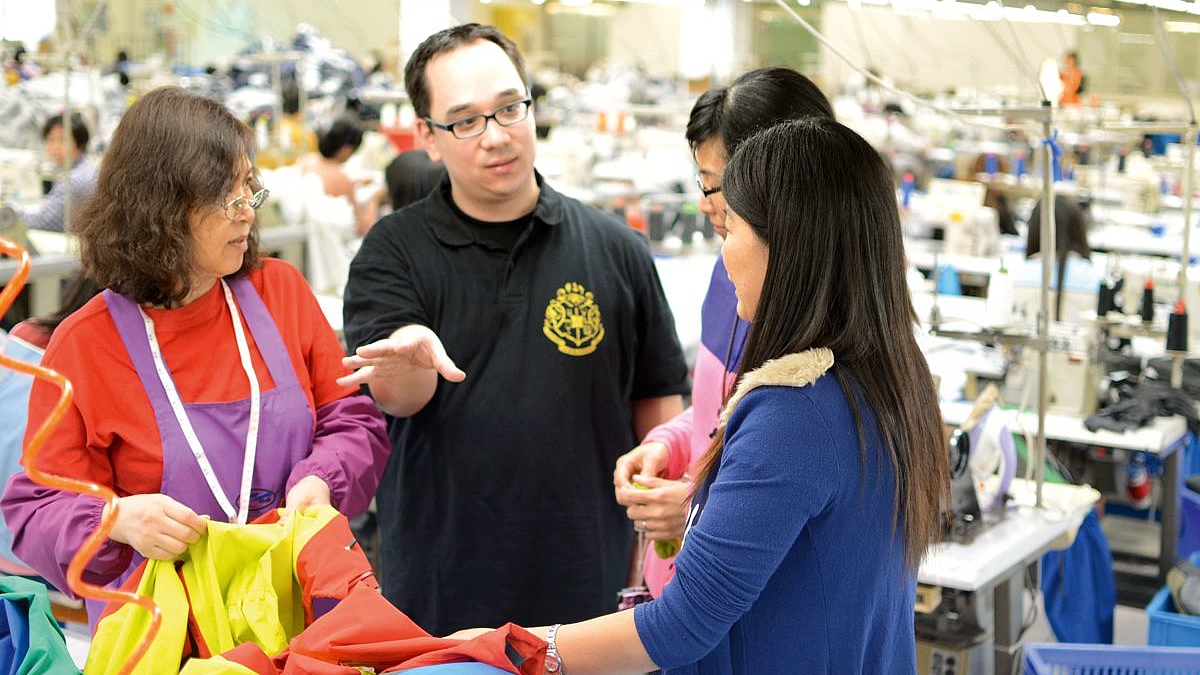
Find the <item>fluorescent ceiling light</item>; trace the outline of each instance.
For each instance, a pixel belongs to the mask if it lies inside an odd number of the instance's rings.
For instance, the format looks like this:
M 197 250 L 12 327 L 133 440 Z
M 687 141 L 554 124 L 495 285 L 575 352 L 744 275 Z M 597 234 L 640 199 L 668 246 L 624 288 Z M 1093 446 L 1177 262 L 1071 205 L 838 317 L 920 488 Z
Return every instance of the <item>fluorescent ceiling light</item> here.
M 1120 25 L 1121 21 L 1119 16 L 1113 14 L 1101 12 L 1089 11 L 1086 15 L 1087 22 L 1092 25 L 1114 27 Z

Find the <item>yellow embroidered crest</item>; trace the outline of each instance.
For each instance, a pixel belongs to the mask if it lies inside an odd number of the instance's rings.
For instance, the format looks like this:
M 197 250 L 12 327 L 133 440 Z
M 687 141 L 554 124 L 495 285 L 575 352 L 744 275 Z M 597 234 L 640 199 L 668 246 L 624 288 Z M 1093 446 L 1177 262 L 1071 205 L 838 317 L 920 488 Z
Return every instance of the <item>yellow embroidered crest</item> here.
M 556 345 L 561 353 L 573 356 L 584 356 L 592 353 L 604 337 L 605 332 L 599 307 L 595 304 L 593 294 L 577 282 L 569 282 L 557 290 L 555 298 L 551 299 L 546 308 L 543 329 L 543 334 Z

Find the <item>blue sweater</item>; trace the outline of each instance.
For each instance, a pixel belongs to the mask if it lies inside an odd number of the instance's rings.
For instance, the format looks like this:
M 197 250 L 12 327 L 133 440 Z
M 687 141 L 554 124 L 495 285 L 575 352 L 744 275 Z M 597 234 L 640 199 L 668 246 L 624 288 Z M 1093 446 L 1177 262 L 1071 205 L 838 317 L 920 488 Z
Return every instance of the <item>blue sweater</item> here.
M 683 548 L 676 560 L 676 576 L 660 599 L 635 607 L 636 628 L 649 655 L 666 673 L 729 674 L 762 673 L 912 673 L 916 670 L 913 614 L 916 577 L 903 569 L 903 532 L 892 533 L 893 470 L 878 435 L 874 416 L 860 393 L 857 402 L 865 424 L 867 466 L 864 472 L 853 415 L 839 383 L 832 374 L 821 376 L 833 361 L 808 377 L 774 373 L 759 378 L 756 386 L 739 385 L 725 431 L 725 450 L 715 479 L 697 494 Z M 768 364 L 751 375 L 761 374 L 773 365 Z

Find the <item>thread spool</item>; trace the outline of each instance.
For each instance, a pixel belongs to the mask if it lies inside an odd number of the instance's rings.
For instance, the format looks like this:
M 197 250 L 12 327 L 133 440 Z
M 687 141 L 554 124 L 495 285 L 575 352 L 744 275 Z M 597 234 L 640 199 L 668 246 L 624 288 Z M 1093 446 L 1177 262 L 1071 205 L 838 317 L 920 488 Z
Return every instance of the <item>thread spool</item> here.
M 901 183 L 901 206 L 906 209 L 909 208 L 911 197 L 915 187 L 915 180 L 912 172 L 904 172 Z
M 985 308 L 988 324 L 992 326 L 1002 326 L 1011 322 L 1014 289 L 1012 279 L 1001 260 L 998 270 L 989 275 L 985 301 Z
M 1140 452 L 1136 452 L 1131 455 L 1127 470 L 1126 491 L 1135 508 L 1147 508 L 1151 502 L 1149 475 L 1144 456 Z
M 1185 302 L 1181 298 L 1168 318 L 1166 345 L 1167 351 L 1184 352 L 1188 351 L 1188 322 Z
M 1152 322 L 1154 317 L 1154 284 L 1152 279 L 1147 279 L 1144 286 L 1139 309 L 1139 314 L 1142 321 L 1146 323 Z

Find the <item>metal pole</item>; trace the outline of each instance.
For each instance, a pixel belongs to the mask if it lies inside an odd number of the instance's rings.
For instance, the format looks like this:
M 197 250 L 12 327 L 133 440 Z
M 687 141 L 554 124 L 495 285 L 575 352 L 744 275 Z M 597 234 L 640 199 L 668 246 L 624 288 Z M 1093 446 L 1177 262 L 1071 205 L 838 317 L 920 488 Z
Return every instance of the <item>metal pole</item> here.
M 73 123 L 70 97 L 71 75 L 71 50 L 73 43 L 70 34 L 70 20 L 63 22 L 64 40 L 63 62 L 64 70 L 63 121 L 62 125 L 64 166 L 60 168 L 60 180 L 64 181 L 63 226 L 63 232 L 67 232 L 71 221 L 71 214 L 73 198 L 73 185 L 71 179 L 71 174 L 73 166 L 73 155 L 72 150 L 74 146 L 72 129 Z
M 1035 485 L 1035 507 L 1043 508 L 1044 463 L 1047 451 L 1045 424 L 1046 410 L 1049 403 L 1048 378 L 1048 329 L 1050 305 L 1050 289 L 1052 281 L 1052 271 L 1055 260 L 1055 201 L 1053 168 L 1054 154 L 1048 142 L 1043 142 L 1043 188 L 1040 241 L 1042 258 L 1042 279 L 1040 295 L 1040 307 L 1037 320 L 1038 354 L 1038 388 L 1037 439 L 1033 454 Z M 1049 142 L 1052 132 L 1052 115 L 1049 110 L 1051 103 L 1045 99 L 1042 104 L 1047 113 L 1043 123 L 1043 136 Z M 1060 293 L 1063 280 L 1059 278 Z
M 1190 234 L 1192 227 L 1192 221 L 1196 141 L 1198 130 L 1196 120 L 1192 119 L 1189 123 L 1185 131 L 1186 138 L 1184 144 L 1186 159 L 1183 181 L 1183 232 L 1180 271 L 1177 283 L 1179 291 L 1179 300 L 1185 300 L 1186 296 L 1187 273 L 1190 260 Z M 1196 307 L 1191 309 L 1196 312 Z

